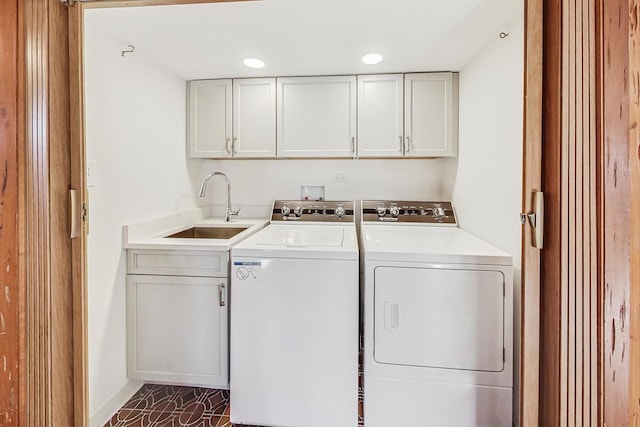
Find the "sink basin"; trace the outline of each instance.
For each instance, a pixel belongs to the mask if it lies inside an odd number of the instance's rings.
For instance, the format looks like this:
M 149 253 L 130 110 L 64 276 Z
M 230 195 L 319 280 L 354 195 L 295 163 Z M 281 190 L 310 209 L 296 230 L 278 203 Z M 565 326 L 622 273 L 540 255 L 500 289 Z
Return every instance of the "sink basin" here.
M 193 227 L 165 237 L 168 238 L 184 238 L 207 239 L 228 239 L 246 230 L 249 227 Z

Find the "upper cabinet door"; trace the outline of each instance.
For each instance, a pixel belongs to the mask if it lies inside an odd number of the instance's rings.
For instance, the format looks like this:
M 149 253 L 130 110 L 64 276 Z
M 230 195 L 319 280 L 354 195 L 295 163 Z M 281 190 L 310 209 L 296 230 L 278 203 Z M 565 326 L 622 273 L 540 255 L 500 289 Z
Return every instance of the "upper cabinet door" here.
M 403 114 L 403 74 L 389 74 L 387 75 L 370 75 L 358 76 L 358 157 L 398 157 L 403 155 L 404 149 Z
M 232 79 L 222 79 L 220 80 L 204 80 L 188 82 L 188 104 L 189 108 L 188 119 L 188 134 L 189 158 L 232 157 L 231 141 L 232 135 Z
M 264 78 L 262 79 L 233 79 L 233 140 L 232 144 L 233 158 L 246 157 L 255 158 L 276 156 L 276 78 Z
M 405 155 L 423 157 L 454 157 L 457 153 L 457 119 L 458 115 L 457 94 L 457 74 L 451 73 L 420 73 L 420 74 L 405 74 Z
M 277 157 L 355 157 L 356 131 L 356 76 L 332 76 L 323 77 L 277 78 L 277 89 L 278 116 L 277 121 Z

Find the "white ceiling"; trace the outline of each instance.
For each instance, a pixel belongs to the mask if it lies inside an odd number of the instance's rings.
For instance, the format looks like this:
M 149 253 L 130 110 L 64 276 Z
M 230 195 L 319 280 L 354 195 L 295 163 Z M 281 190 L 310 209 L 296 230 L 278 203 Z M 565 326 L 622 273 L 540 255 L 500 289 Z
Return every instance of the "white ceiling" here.
M 164 6 L 87 9 L 85 24 L 104 31 L 125 49 L 128 43 L 136 46 L 133 55 L 141 55 L 186 80 L 209 78 L 346 74 L 420 71 L 458 71 L 489 43 L 523 19 L 523 0 L 264 0 L 256 1 Z M 384 54 L 384 61 L 376 65 L 364 65 L 359 58 L 372 51 Z M 263 69 L 253 71 L 242 64 L 244 57 L 258 57 L 267 63 Z

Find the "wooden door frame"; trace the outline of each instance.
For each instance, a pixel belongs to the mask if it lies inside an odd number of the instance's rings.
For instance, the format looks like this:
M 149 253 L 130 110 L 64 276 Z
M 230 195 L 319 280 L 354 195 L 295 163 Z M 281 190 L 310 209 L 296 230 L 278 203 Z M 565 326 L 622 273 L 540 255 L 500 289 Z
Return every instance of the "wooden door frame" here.
M 542 191 L 542 104 L 543 100 L 542 87 L 543 47 L 543 0 L 525 0 L 525 14 L 524 123 L 522 198 L 522 212 L 530 212 L 534 210 L 532 196 L 533 192 Z M 538 426 L 539 401 L 540 323 L 540 250 L 532 246 L 532 226 L 528 223 L 522 227 L 521 248 L 522 254 L 521 307 L 521 320 L 519 413 L 518 418 L 520 426 Z

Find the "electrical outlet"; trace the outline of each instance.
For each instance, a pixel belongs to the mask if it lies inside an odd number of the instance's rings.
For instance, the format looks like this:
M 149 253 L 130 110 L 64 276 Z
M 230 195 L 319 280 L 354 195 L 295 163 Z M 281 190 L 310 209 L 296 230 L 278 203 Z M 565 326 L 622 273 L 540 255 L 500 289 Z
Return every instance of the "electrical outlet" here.
M 333 173 L 333 182 L 336 183 L 347 183 L 348 181 L 348 174 L 345 172 L 337 172 Z

